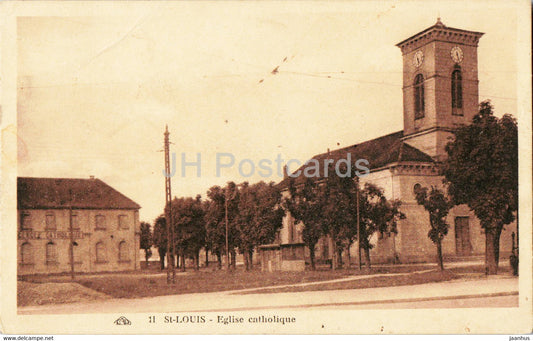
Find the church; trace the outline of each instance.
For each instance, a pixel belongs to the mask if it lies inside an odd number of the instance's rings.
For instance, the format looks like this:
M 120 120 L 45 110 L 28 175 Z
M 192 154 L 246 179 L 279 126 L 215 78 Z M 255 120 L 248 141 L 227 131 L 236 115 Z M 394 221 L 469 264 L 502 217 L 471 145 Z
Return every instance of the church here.
M 427 235 L 430 228 L 428 213 L 415 200 L 414 188 L 420 186 L 429 188 L 433 186 L 443 189 L 442 177 L 439 173 L 439 162 L 446 158 L 445 146 L 453 135 L 454 128 L 470 123 L 478 111 L 478 68 L 477 47 L 483 33 L 447 27 L 438 19 L 434 25 L 398 43 L 403 59 L 403 129 L 365 142 L 311 157 L 320 162 L 327 158 L 336 161 L 350 154 L 352 160 L 364 159 L 368 161 L 370 173 L 360 178 L 361 184 L 371 183 L 381 188 L 388 199 L 397 199 L 402 201 L 401 210 L 407 218 L 397 221 L 396 233 L 374 235 L 371 239 L 372 248 L 370 254 L 372 263 L 389 263 L 436 262 L 436 248 Z M 448 235 L 442 241 L 444 259 L 459 259 L 485 255 L 485 236 L 478 220 L 465 204 L 453 208 L 446 219 L 449 225 Z M 296 225 L 288 212 L 283 221 L 283 226 L 274 244 L 260 246 L 262 270 L 303 270 L 309 259 L 309 250 L 303 245 L 301 224 Z M 316 261 L 331 261 L 333 248 L 331 239 L 327 236 L 321 238 L 315 249 Z M 503 257 L 510 254 L 512 246 L 511 233 L 516 230 L 516 222 L 504 227 L 500 241 L 500 252 Z M 343 256 L 344 261 L 357 259 L 357 241 Z M 279 185 L 286 195 L 290 179 L 286 177 Z

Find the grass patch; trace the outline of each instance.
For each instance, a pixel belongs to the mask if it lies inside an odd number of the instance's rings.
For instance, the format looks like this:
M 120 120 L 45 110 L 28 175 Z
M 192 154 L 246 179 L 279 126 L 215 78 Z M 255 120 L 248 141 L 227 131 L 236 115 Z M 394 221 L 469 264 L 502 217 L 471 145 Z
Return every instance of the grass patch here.
M 32 283 L 21 281 L 19 281 L 17 291 L 17 305 L 20 306 L 36 305 L 53 304 L 80 302 L 88 302 L 100 299 L 106 299 L 111 298 L 104 294 L 85 287 L 77 283 Z
M 120 273 L 85 274 L 77 275 L 75 284 L 83 288 L 88 288 L 112 298 L 135 298 L 194 293 L 202 293 L 233 290 L 252 289 L 254 293 L 292 292 L 318 290 L 335 290 L 393 286 L 408 285 L 446 281 L 459 278 L 472 279 L 484 276 L 484 267 L 480 265 L 449 269 L 443 272 L 437 271 L 435 265 L 419 264 L 403 264 L 405 265 L 385 266 L 376 265 L 371 270 L 345 269 L 332 271 L 326 266 L 315 271 L 295 272 L 262 272 L 258 269 L 247 272 L 241 268 L 229 273 L 223 270 L 205 269 L 183 273 L 177 273 L 176 284 L 170 285 L 166 284 L 166 276 L 165 272 L 143 271 Z M 70 283 L 70 277 L 66 275 L 35 275 L 23 277 L 19 284 L 19 301 L 25 305 L 25 296 L 38 297 L 27 300 L 32 304 L 61 303 L 59 298 L 48 301 L 45 296 L 35 296 L 34 287 L 25 284 Z M 264 289 L 270 286 L 280 286 L 313 282 L 318 282 L 369 274 L 384 275 L 370 278 L 348 280 L 344 282 L 315 284 L 297 287 L 286 287 L 279 289 Z M 508 267 L 500 266 L 500 274 L 508 272 Z M 424 273 L 414 273 L 412 272 L 430 270 Z M 401 274 L 393 276 L 385 276 L 386 274 Z M 61 294 L 66 297 L 73 296 L 68 294 Z
M 434 267 L 425 265 L 409 265 L 411 266 L 385 267 L 376 267 L 369 270 L 340 269 L 332 272 L 328 267 L 314 271 L 294 272 L 263 272 L 258 269 L 246 272 L 241 268 L 229 273 L 223 270 L 192 271 L 176 276 L 176 284 L 170 285 L 166 284 L 166 276 L 150 277 L 141 275 L 137 276 L 127 275 L 122 276 L 118 275 L 86 278 L 80 277 L 77 282 L 89 288 L 109 295 L 115 298 L 134 298 L 193 293 L 200 293 L 258 288 L 272 286 L 296 284 L 303 283 L 325 281 L 363 274 L 388 273 L 400 273 L 423 270 Z
M 238 270 L 228 273 L 224 271 L 204 272 L 190 272 L 184 275 L 176 276 L 176 284 L 168 285 L 166 281 L 166 276 L 150 277 L 114 276 L 112 280 L 105 277 L 83 279 L 79 278 L 77 282 L 88 288 L 101 292 L 116 298 L 133 298 L 192 293 L 200 293 L 243 289 L 256 288 L 270 286 L 327 280 L 346 277 L 349 273 L 342 271 L 286 272 L 268 273 L 257 270 L 247 272 Z
M 312 284 L 304 286 L 287 287 L 268 289 L 262 289 L 246 292 L 246 294 L 269 293 L 278 293 L 295 292 L 312 291 L 335 290 L 360 289 L 366 288 L 387 287 L 422 284 L 426 283 L 447 281 L 459 278 L 460 276 L 450 271 L 441 271 L 435 270 L 430 272 L 418 273 L 401 274 L 393 276 L 380 276 L 332 283 Z

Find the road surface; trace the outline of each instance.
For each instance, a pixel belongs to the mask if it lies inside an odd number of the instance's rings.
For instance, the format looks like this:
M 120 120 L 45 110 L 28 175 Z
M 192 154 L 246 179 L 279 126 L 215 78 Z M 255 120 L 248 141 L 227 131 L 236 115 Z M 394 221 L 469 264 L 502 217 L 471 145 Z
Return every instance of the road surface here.
M 445 282 L 405 286 L 342 290 L 313 291 L 286 293 L 270 293 L 252 294 L 241 291 L 189 294 L 130 299 L 114 299 L 94 302 L 22 307 L 18 308 L 18 314 L 50 314 L 103 313 L 129 312 L 134 313 L 159 312 L 204 312 L 285 309 L 315 309 L 326 308 L 353 309 L 429 308 L 490 307 L 507 307 L 518 306 L 518 278 L 514 277 L 498 277 L 473 280 L 457 280 Z

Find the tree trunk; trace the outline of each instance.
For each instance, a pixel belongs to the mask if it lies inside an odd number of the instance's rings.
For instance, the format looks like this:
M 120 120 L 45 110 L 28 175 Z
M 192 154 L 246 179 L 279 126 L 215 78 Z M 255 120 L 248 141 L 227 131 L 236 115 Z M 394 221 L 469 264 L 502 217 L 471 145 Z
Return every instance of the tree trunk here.
M 337 246 L 335 241 L 333 241 L 333 245 L 332 260 L 331 270 L 335 270 L 338 269 L 338 260 L 337 256 L 338 256 L 337 250 Z
M 150 249 L 144 249 L 145 253 L 145 258 L 146 264 L 148 267 L 148 263 L 150 256 L 148 253 Z
M 342 251 L 342 249 L 338 248 L 337 247 L 338 258 L 338 260 L 337 258 L 339 268 L 343 268 Z
M 205 263 L 205 267 L 208 268 L 209 266 L 209 256 L 208 251 L 209 251 L 206 247 L 205 250 L 205 258 L 206 256 Z
M 199 251 L 198 249 L 195 253 L 195 270 L 198 271 L 200 267 L 200 262 L 199 257 L 200 259 Z
M 251 271 L 253 268 L 253 250 L 249 250 L 248 253 L 249 261 L 249 265 Z
M 500 240 L 496 236 L 496 231 L 492 230 L 486 230 L 485 236 L 486 238 L 485 262 L 485 270 L 487 275 L 493 275 L 497 274 L 498 267 L 496 251 L 495 247 L 496 239 Z
M 160 260 L 160 269 L 163 270 L 165 269 L 165 258 L 166 254 L 160 249 L 158 249 L 159 256 Z
M 245 268 L 245 271 L 249 271 L 249 261 L 247 252 L 245 252 L 247 251 L 243 252 L 243 256 Z
M 496 265 L 498 268 L 499 264 L 500 248 L 500 242 L 501 232 L 503 228 L 503 226 L 499 226 L 496 232 L 494 240 L 494 245 L 495 255 Z
M 184 252 L 182 251 L 180 256 L 181 262 L 180 270 L 181 272 L 185 272 L 186 271 L 186 267 L 185 256 Z
M 444 269 L 443 263 L 442 248 L 442 244 L 441 240 L 440 240 L 436 242 L 437 250 L 437 256 L 438 266 L 441 271 L 445 270 Z
M 221 254 L 218 250 L 218 252 L 216 252 L 217 260 L 217 266 L 219 270 L 222 269 L 222 259 Z
M 236 253 L 235 249 L 233 249 L 230 251 L 231 257 L 231 266 L 234 271 L 236 268 Z
M 316 270 L 315 261 L 315 255 L 314 244 L 313 247 L 309 247 L 310 253 L 310 262 L 311 268 L 312 270 Z
M 369 269 L 371 268 L 370 255 L 370 247 L 364 247 L 365 261 L 366 268 Z
M 353 243 L 350 243 L 347 248 L 347 257 L 348 259 L 347 268 L 350 268 L 351 266 L 351 259 L 350 248 L 352 244 Z

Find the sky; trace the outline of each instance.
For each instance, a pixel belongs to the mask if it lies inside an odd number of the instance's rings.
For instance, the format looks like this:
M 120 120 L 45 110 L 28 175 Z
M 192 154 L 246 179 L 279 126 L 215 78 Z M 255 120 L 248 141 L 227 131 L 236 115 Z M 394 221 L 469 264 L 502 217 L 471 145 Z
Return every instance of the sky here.
M 163 169 L 163 134 L 166 124 L 170 132 L 171 152 L 176 153 L 178 172 L 172 179 L 172 196 L 204 196 L 209 187 L 228 182 L 280 181 L 280 176 L 261 177 L 257 169 L 259 160 L 276 158 L 306 160 L 319 153 L 357 143 L 403 129 L 402 88 L 402 56 L 395 44 L 434 24 L 439 16 L 446 26 L 484 32 L 478 51 L 480 100 L 491 99 L 497 115 L 517 112 L 517 44 L 516 9 L 503 2 L 446 2 L 446 6 L 427 2 L 266 2 L 195 2 L 155 3 L 136 15 L 19 17 L 17 24 L 17 78 L 18 176 L 85 178 L 94 175 L 141 205 L 140 218 L 151 223 L 163 210 L 165 199 Z M 232 153 L 236 164 L 216 174 L 216 153 Z M 201 176 L 197 177 L 196 168 L 188 167 L 184 177 L 180 169 L 182 152 L 188 162 L 196 161 L 197 153 L 201 153 Z M 243 177 L 237 164 L 247 158 L 257 167 L 251 177 Z M 244 173 L 252 172 L 248 160 L 243 169 Z

